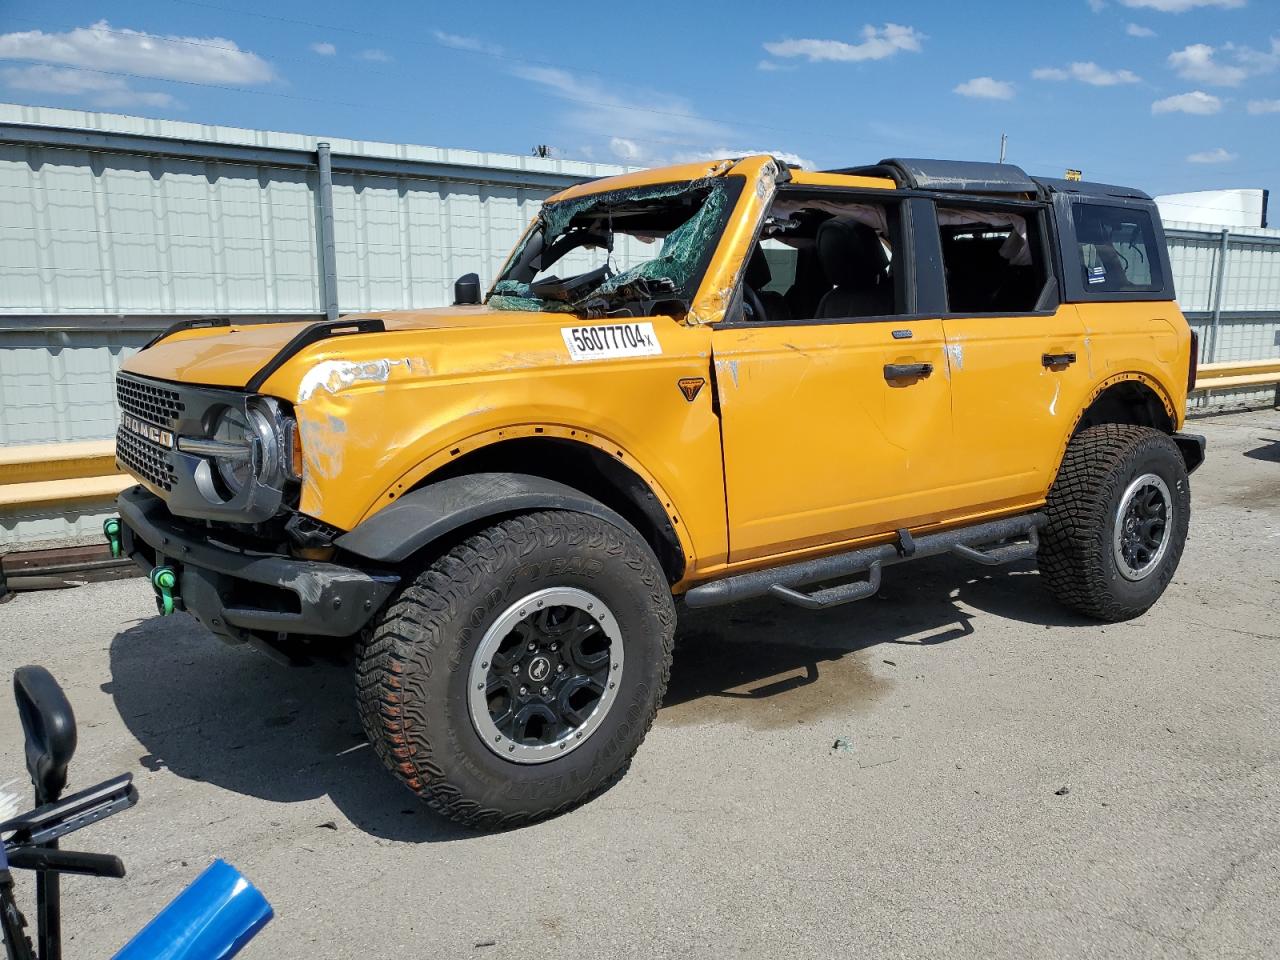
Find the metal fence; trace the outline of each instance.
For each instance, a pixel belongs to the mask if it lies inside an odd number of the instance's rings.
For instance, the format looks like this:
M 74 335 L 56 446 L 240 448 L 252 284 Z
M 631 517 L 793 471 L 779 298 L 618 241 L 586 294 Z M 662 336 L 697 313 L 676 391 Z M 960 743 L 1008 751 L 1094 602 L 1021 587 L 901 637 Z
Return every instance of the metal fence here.
M 1280 356 L 1280 230 L 1208 227 L 1200 224 L 1166 221 L 1165 228 L 1180 306 L 1200 339 L 1202 363 L 1266 359 Z M 1253 405 L 1275 401 L 1275 387 L 1251 388 L 1205 392 L 1192 399 L 1193 410 L 1235 404 Z
M 355 311 L 439 306 L 451 302 L 453 279 L 470 271 L 489 279 L 547 195 L 581 180 L 623 172 L 619 166 L 418 146 L 374 143 L 0 104 L 0 446 L 112 437 L 115 428 L 113 377 L 127 355 L 176 318 L 212 314 L 264 319 L 320 317 Z M 1166 223 L 1181 307 L 1200 334 L 1203 362 L 1280 356 L 1280 230 L 1217 230 L 1194 224 Z M 60 528 L 58 514 L 0 514 L 0 546 L 95 529 L 97 515 L 86 507 L 72 527 Z M 1268 402 L 1274 391 L 1249 388 L 1197 396 L 1195 406 Z

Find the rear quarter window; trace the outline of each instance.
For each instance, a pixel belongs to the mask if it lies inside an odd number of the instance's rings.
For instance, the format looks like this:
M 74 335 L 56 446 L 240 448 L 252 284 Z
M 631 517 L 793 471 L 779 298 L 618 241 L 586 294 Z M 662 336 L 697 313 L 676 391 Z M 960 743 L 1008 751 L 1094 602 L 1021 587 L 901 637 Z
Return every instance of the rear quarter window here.
M 1159 293 L 1165 286 L 1159 244 L 1150 213 L 1142 209 L 1085 202 L 1075 202 L 1071 204 L 1076 238 L 1076 259 L 1074 264 L 1086 295 L 1102 295 L 1114 293 Z M 1064 257 L 1066 270 L 1073 267 L 1069 254 Z

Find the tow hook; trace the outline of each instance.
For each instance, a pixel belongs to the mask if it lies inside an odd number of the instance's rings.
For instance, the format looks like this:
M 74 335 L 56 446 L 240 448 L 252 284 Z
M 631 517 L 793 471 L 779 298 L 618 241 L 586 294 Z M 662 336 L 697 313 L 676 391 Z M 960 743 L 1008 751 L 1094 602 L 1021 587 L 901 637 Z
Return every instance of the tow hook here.
M 159 613 L 165 616 L 172 614 L 175 610 L 174 591 L 177 584 L 176 574 L 172 567 L 165 566 L 157 566 L 150 572 L 150 581 L 156 593 L 156 602 Z
M 122 554 L 122 544 L 120 531 L 122 523 L 118 517 L 112 517 L 105 520 L 103 524 L 103 532 L 108 542 L 112 558 L 119 558 Z

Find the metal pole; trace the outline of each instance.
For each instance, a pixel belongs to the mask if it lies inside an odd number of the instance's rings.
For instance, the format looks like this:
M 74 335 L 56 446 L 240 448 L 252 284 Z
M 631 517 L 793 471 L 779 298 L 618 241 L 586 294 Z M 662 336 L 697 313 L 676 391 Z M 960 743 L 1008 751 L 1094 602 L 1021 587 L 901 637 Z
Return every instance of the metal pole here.
M 1220 324 L 1226 274 L 1226 268 L 1230 238 L 1230 229 L 1224 227 L 1221 232 L 1221 240 L 1217 268 L 1216 280 L 1210 342 L 1207 363 L 1215 362 L 1218 351 L 1220 331 Z
M 332 191 L 332 172 L 329 142 L 317 142 L 318 194 L 320 212 L 321 282 L 326 318 L 334 321 L 339 317 Z
M 1002 132 L 1000 143 L 999 163 L 1003 164 L 1006 158 L 1007 138 L 1006 134 Z

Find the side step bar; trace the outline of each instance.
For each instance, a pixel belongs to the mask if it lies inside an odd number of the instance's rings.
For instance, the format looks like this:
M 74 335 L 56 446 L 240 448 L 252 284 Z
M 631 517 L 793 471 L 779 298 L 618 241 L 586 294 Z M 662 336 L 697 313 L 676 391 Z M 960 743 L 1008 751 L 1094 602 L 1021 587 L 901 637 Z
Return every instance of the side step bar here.
M 1039 546 L 1038 530 L 1047 523 L 1047 515 L 1037 512 L 913 538 L 908 530 L 899 530 L 897 542 L 867 547 L 840 554 L 734 576 L 694 587 L 685 594 L 686 605 L 695 608 L 711 607 L 770 595 L 809 609 L 821 609 L 870 597 L 880 588 L 882 567 L 909 560 L 949 553 L 986 565 L 996 565 L 1034 557 Z M 797 588 L 815 583 L 843 579 L 867 571 L 869 580 L 835 585 L 807 593 Z

